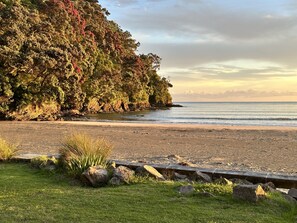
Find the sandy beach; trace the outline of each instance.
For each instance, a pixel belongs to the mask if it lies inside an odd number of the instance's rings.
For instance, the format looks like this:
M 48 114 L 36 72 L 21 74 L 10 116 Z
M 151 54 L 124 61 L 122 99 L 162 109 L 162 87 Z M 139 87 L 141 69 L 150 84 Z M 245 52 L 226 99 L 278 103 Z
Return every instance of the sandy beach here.
M 114 149 L 111 158 L 121 160 L 161 163 L 170 163 L 179 161 L 174 157 L 169 155 L 178 155 L 183 160 L 202 168 L 213 168 L 237 170 L 265 171 L 283 173 L 297 174 L 297 128 L 273 127 L 226 126 L 171 124 L 151 124 L 129 123 L 85 122 L 5 122 L 0 122 L 0 136 L 13 143 L 17 143 L 22 153 L 54 154 L 58 153 L 59 148 L 65 137 L 72 133 L 79 132 L 86 133 L 94 137 L 103 137 L 111 141 L 114 145 Z

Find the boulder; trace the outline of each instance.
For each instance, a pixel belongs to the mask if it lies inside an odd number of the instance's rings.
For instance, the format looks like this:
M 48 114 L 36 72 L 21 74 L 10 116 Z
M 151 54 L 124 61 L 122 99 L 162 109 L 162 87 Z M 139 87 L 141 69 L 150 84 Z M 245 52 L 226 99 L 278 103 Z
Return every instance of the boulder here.
M 265 197 L 266 195 L 265 191 L 263 189 L 260 185 L 238 185 L 233 188 L 233 198 L 235 199 L 239 199 L 252 202 L 256 202 L 261 198 Z
M 153 167 L 148 165 L 144 165 L 143 167 L 143 171 L 144 169 L 148 174 L 148 175 L 156 178 L 157 179 L 161 180 L 165 180 L 164 176 L 160 173 Z
M 137 167 L 135 171 L 135 174 L 142 177 L 148 177 L 149 175 L 148 171 L 142 166 L 138 167 Z
M 191 194 L 195 192 L 193 191 L 195 191 L 193 186 L 191 185 L 186 185 L 188 186 L 183 186 L 179 187 L 178 192 L 181 194 Z
M 104 168 L 100 166 L 96 166 L 94 167 L 90 167 L 82 174 L 94 188 L 95 187 L 101 186 L 107 184 L 108 180 L 109 180 L 108 171 Z
M 276 191 L 276 187 L 275 186 L 272 182 L 270 182 L 263 184 L 261 183 L 259 184 L 263 189 L 265 192 L 275 192 Z
M 135 172 L 127 167 L 123 166 L 121 166 L 117 167 L 114 171 L 113 176 L 114 177 L 118 178 L 121 182 L 125 183 L 129 183 L 133 178 L 135 174 Z
M 212 182 L 212 178 L 208 175 L 200 172 L 201 171 L 197 171 L 190 177 L 195 181 L 200 181 L 208 183 L 211 183 Z
M 112 177 L 109 182 L 110 185 L 114 186 L 118 186 L 122 184 L 122 181 L 117 177 Z
M 288 191 L 288 195 L 292 197 L 297 200 L 297 189 L 295 188 L 293 188 Z
M 267 182 L 269 183 L 265 183 L 265 185 L 270 187 L 276 190 L 276 187 L 273 182 Z
M 286 194 L 282 194 L 283 197 L 289 202 L 296 205 L 297 204 L 297 200 L 290 196 L 291 195 Z

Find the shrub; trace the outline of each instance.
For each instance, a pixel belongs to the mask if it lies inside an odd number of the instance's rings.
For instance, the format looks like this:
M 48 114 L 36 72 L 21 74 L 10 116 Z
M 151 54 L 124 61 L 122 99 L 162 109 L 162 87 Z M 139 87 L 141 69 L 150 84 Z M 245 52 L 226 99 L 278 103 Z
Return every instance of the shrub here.
M 101 166 L 105 169 L 108 165 L 108 161 L 107 159 L 111 152 L 113 146 L 109 142 L 104 139 L 94 139 L 87 135 L 83 134 L 74 134 L 65 140 L 65 141 L 60 151 L 61 156 L 60 160 L 63 168 L 65 168 L 69 174 L 76 176 L 80 176 L 85 170 L 92 166 Z
M 16 153 L 18 151 L 17 146 L 14 145 L 7 142 L 3 139 L 0 138 L 0 160 L 5 160 L 3 161 L 11 159 Z

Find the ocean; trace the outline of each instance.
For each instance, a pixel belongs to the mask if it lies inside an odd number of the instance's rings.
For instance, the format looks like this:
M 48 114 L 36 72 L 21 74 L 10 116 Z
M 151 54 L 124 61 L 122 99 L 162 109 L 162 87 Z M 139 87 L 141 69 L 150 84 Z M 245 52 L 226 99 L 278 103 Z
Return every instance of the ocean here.
M 121 114 L 103 114 L 90 117 L 102 121 L 116 121 L 135 122 L 158 123 L 173 123 L 196 124 L 219 125 L 242 126 L 280 126 L 297 127 L 297 102 L 190 102 L 186 103 L 177 103 L 184 107 L 174 107 L 167 110 L 146 111 Z

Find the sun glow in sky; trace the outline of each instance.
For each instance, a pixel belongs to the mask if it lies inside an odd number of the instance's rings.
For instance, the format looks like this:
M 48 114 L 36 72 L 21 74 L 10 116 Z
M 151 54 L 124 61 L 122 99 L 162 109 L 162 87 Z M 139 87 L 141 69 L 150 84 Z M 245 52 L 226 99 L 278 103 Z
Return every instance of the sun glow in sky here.
M 138 53 L 157 53 L 162 59 L 162 65 L 159 74 L 169 78 L 174 86 L 171 92 L 175 101 L 297 101 L 297 0 L 291 0 L 167 0 L 100 0 L 100 4 L 108 9 L 111 14 L 109 18 L 116 21 L 125 30 L 130 31 L 135 39 L 141 43 Z

